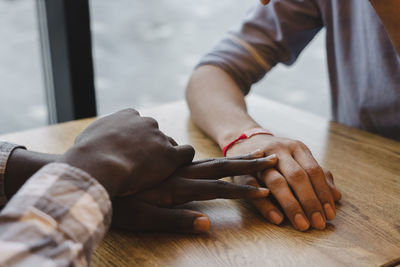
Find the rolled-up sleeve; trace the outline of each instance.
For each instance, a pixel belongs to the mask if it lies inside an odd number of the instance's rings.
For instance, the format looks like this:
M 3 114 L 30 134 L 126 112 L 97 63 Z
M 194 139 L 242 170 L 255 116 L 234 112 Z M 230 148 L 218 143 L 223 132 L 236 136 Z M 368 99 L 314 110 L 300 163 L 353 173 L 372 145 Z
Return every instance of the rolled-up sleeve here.
M 106 191 L 93 177 L 81 170 L 62 163 L 52 163 L 44 167 L 31 177 L 10 201 L 0 214 L 0 266 L 84 266 L 89 265 L 91 254 L 104 236 L 111 222 L 111 202 Z
M 265 6 L 259 5 L 250 10 L 244 21 L 238 29 L 229 31 L 228 35 L 219 42 L 214 49 L 203 57 L 197 67 L 204 65 L 214 65 L 221 68 L 231 76 L 245 94 L 247 94 L 252 84 L 257 82 L 270 70 L 278 63 L 282 63 L 288 65 L 292 64 L 297 58 L 306 45 L 310 42 L 323 25 L 318 5 L 312 0 L 276 0 Z

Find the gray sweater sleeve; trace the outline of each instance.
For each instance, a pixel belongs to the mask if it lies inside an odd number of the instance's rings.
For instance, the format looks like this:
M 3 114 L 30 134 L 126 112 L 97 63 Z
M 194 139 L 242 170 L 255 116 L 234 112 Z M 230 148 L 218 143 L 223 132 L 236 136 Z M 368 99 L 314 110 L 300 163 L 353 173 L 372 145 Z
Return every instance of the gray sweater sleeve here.
M 293 63 L 307 44 L 311 41 L 316 34 L 323 26 L 323 24 L 318 6 L 313 0 L 274 0 L 267 6 L 258 5 L 251 10 L 239 28 L 228 33 L 228 36 L 222 39 L 211 52 L 207 53 L 201 60 L 198 66 L 207 65 L 214 65 L 222 69 L 231 76 L 245 94 L 249 92 L 251 85 L 257 82 L 273 67 L 278 63 L 289 65 Z

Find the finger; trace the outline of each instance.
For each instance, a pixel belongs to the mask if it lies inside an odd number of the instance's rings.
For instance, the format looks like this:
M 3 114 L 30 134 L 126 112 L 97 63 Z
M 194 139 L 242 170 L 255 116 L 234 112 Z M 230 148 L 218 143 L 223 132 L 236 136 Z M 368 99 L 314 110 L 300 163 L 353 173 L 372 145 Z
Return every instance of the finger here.
M 174 146 L 178 146 L 178 144 L 172 137 L 168 136 L 167 137 L 170 143 Z
M 294 227 L 301 231 L 305 231 L 310 227 L 310 223 L 304 213 L 302 208 L 290 189 L 286 179 L 275 169 L 269 169 L 262 173 L 260 178 L 266 185 L 269 189 L 282 208 L 284 212 L 291 222 Z
M 240 159 L 231 160 L 226 158 L 222 158 L 198 164 L 186 166 L 178 170 L 177 175 L 187 178 L 194 179 L 218 179 L 224 177 L 250 174 L 254 173 L 273 167 L 277 164 L 278 159 L 275 154 L 264 158 L 255 159 L 247 160 L 238 160 Z
M 283 174 L 288 183 L 293 190 L 297 198 L 301 204 L 309 220 L 311 221 L 313 228 L 320 229 L 324 229 L 326 226 L 326 222 L 325 215 L 323 211 L 321 203 L 316 194 L 309 178 L 307 174 L 301 166 L 289 155 L 282 155 L 279 160 L 278 167 L 279 171 Z
M 131 196 L 123 199 L 118 199 L 113 206 L 113 227 L 130 231 L 156 231 L 180 233 L 198 233 L 207 232 L 210 227 L 210 222 L 207 216 L 201 213 L 195 211 L 180 209 L 174 209 L 162 208 L 148 204 L 136 199 Z
M 270 1 L 271 0 L 260 0 L 260 1 L 263 5 L 267 5 Z
M 176 154 L 175 153 L 176 157 L 178 166 L 184 165 L 192 162 L 193 159 L 195 154 L 195 151 L 193 147 L 189 145 L 181 145 L 179 146 L 174 146 L 173 149 L 175 150 Z
M 284 217 L 277 207 L 271 202 L 269 198 L 262 198 L 258 199 L 251 199 L 250 201 L 254 206 L 262 215 L 265 218 L 270 222 L 278 225 L 278 224 L 282 223 Z M 234 183 L 239 184 L 243 184 L 258 187 L 260 186 L 256 178 L 252 176 L 246 175 L 244 176 L 237 176 L 233 178 Z
M 331 190 L 325 178 L 325 175 L 322 169 L 312 155 L 308 148 L 302 148 L 304 149 L 294 151 L 293 156 L 294 160 L 304 169 L 308 176 L 311 182 L 315 192 L 322 206 L 327 220 L 332 220 L 336 217 L 334 198 L 332 194 Z
M 337 201 L 341 200 L 342 196 L 341 192 L 338 189 L 335 185 L 334 183 L 334 179 L 332 173 L 329 171 L 324 170 L 325 177 L 327 181 L 333 195 L 335 201 Z
M 227 159 L 232 160 L 238 160 L 255 159 L 265 157 L 265 154 L 263 150 L 259 149 L 258 149 L 254 151 L 249 153 L 237 156 L 229 157 L 227 157 Z
M 254 159 L 261 158 L 265 155 L 263 151 L 259 149 L 256 150 L 250 153 L 242 155 L 231 157 L 226 157 L 226 159 L 231 160 L 239 160 Z M 197 164 L 201 164 L 207 162 L 217 160 L 222 158 L 208 158 L 210 159 L 205 159 L 192 162 L 193 165 Z
M 246 199 L 265 198 L 269 194 L 269 190 L 265 188 L 256 187 L 248 185 L 243 185 L 235 184 L 221 180 L 201 180 L 181 179 L 174 189 L 175 193 L 173 201 L 175 205 L 181 204 L 193 201 L 200 201 L 218 199 Z

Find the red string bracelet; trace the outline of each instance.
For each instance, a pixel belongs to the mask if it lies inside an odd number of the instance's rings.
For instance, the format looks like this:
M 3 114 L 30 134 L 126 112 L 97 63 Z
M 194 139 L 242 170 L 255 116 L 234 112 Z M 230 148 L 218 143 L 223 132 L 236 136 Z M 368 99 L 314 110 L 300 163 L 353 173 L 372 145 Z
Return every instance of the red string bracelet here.
M 224 147 L 222 151 L 225 158 L 228 150 L 235 144 L 241 140 L 250 138 L 251 137 L 255 135 L 264 134 L 273 136 L 273 135 L 269 130 L 261 128 L 254 128 L 247 130 L 243 133 L 237 138 Z

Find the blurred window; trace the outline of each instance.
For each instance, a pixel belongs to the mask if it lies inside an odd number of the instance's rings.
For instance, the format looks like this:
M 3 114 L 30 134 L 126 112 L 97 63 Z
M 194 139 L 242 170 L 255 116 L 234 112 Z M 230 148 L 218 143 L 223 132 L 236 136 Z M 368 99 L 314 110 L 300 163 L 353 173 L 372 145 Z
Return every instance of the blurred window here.
M 142 1 L 124 0 L 116 1 L 96 0 L 91 2 L 92 30 L 93 34 L 96 81 L 96 89 L 99 114 L 106 114 L 125 107 L 139 108 L 155 106 L 170 101 L 180 100 L 184 98 L 184 90 L 190 74 L 202 55 L 211 49 L 223 36 L 229 28 L 237 26 L 244 17 L 248 9 L 257 4 L 258 0 L 245 1 L 241 0 L 201 0 L 188 3 L 182 0 L 152 0 Z M 330 116 L 328 83 L 325 59 L 324 33 L 322 31 L 303 53 L 296 64 L 290 68 L 279 66 L 269 73 L 263 81 L 256 85 L 253 92 L 328 117 Z M 314 79 L 317 72 L 319 79 Z
M 29 128 L 42 126 L 47 124 L 47 114 L 42 77 L 42 71 L 39 38 L 36 16 L 36 0 L 0 0 L 0 106 L 0 133 L 23 130 Z
M 98 113 L 105 114 L 127 107 L 142 108 L 149 107 L 172 101 L 184 99 L 184 90 L 190 74 L 202 55 L 211 49 L 221 39 L 228 29 L 238 25 L 250 7 L 259 4 L 257 0 L 248 1 L 236 0 L 202 0 L 189 3 L 181 0 L 123 0 L 117 1 L 98 0 L 90 2 L 96 89 Z M 38 28 L 35 0 L 0 0 L 0 88 L 1 92 L 0 105 L 0 133 L 20 130 L 47 125 L 47 110 L 45 100 Z M 330 118 L 329 94 L 324 41 L 324 32 L 321 32 L 302 54 L 297 63 L 290 67 L 278 66 L 253 88 L 253 92 Z M 319 78 L 315 79 L 317 72 Z

